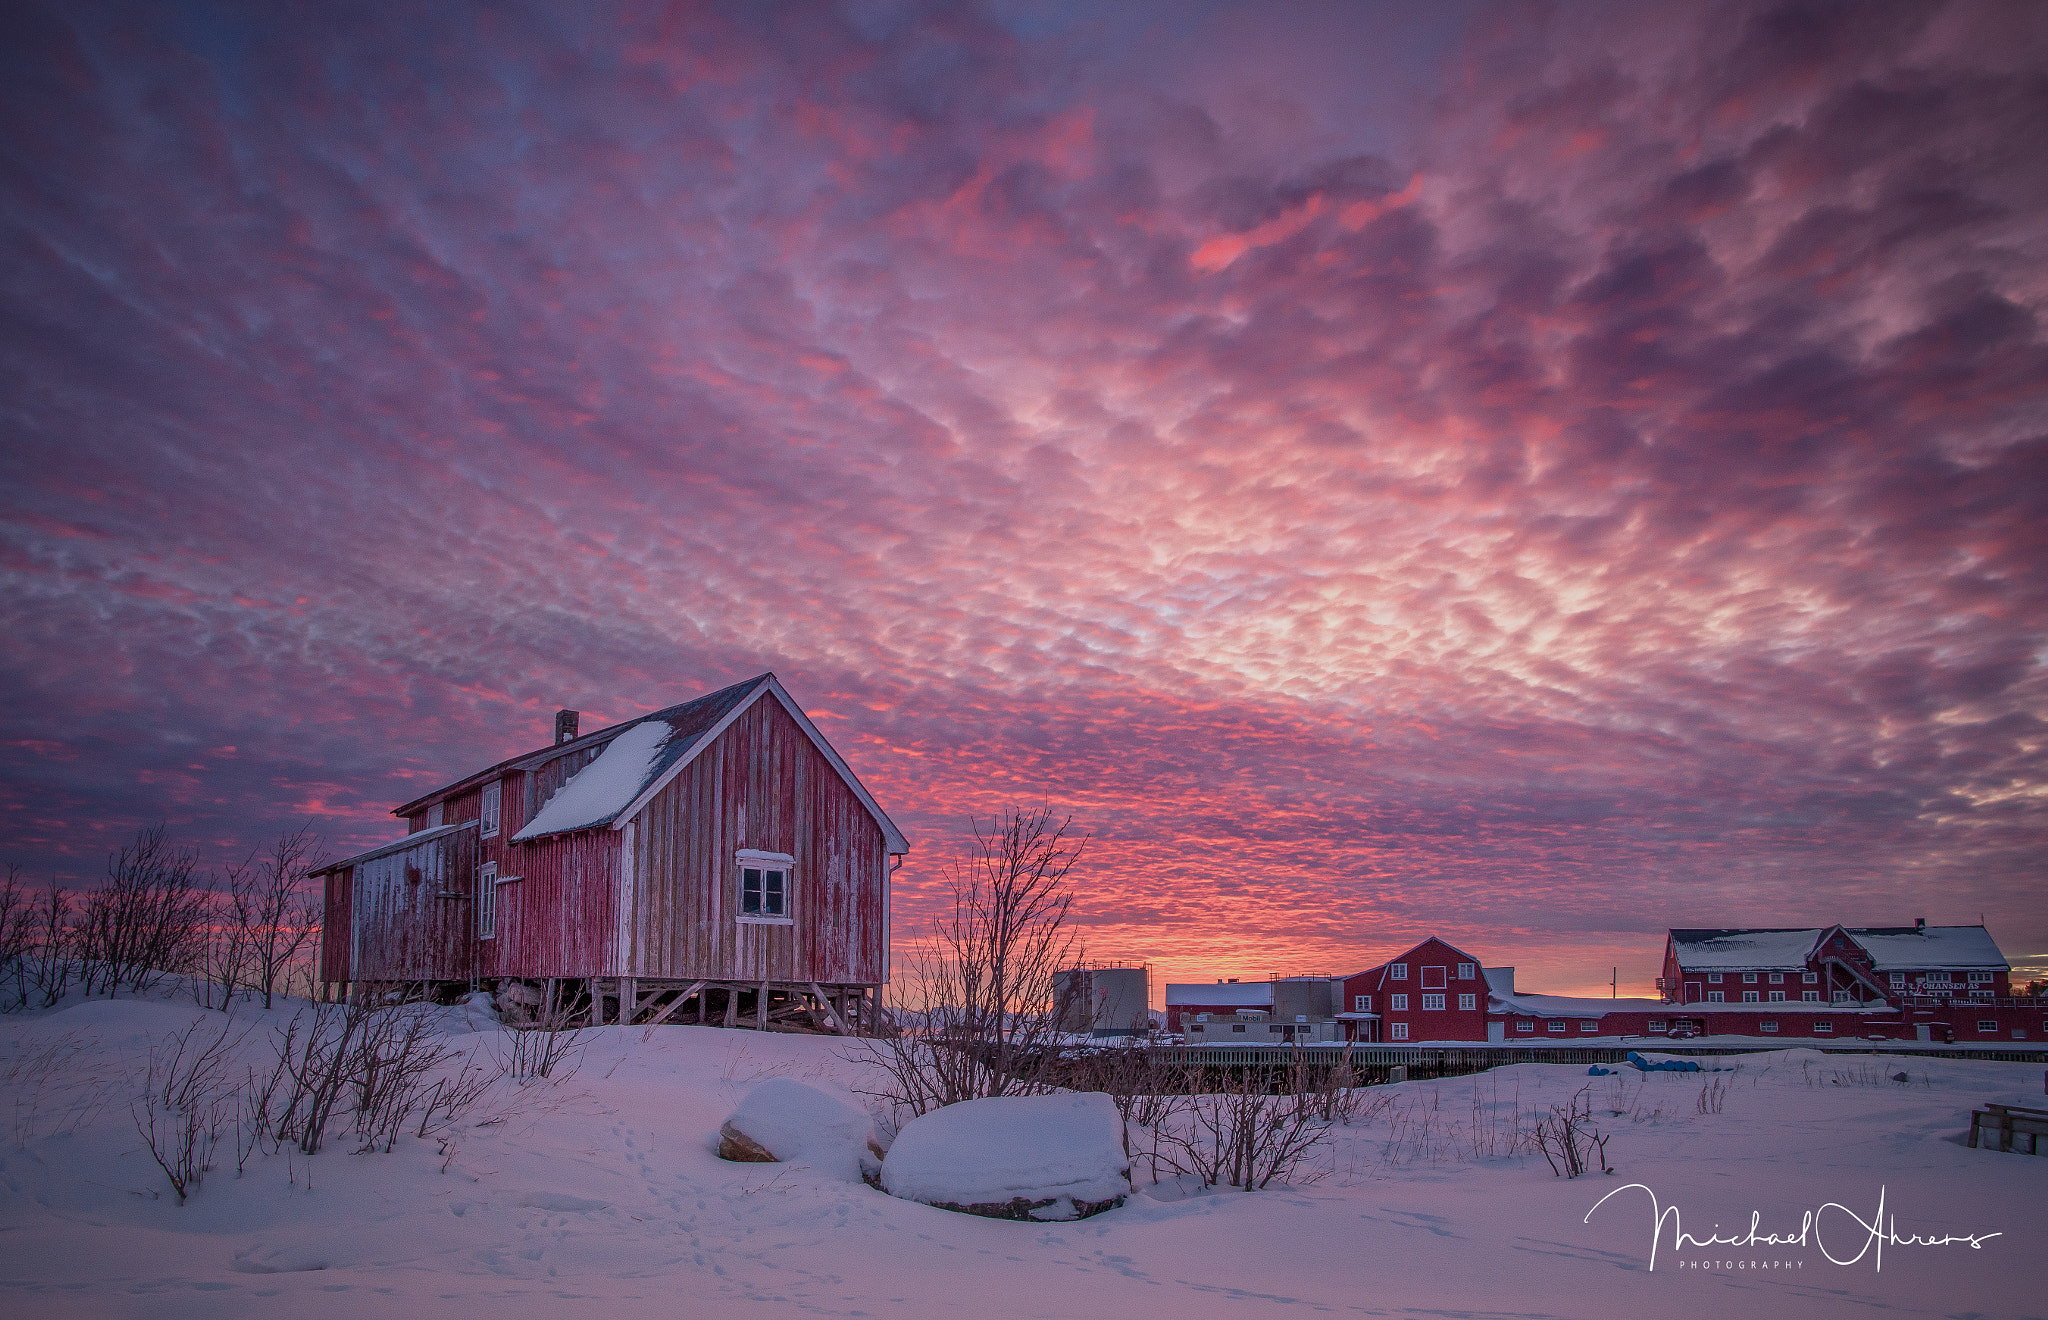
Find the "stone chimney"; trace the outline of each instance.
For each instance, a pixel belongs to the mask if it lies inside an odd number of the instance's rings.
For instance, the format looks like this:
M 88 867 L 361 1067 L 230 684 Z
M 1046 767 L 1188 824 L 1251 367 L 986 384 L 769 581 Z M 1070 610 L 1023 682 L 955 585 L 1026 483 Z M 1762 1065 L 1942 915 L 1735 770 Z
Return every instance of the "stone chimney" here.
M 578 738 L 580 713 L 576 710 L 562 709 L 556 713 L 554 731 L 554 743 L 558 746 Z

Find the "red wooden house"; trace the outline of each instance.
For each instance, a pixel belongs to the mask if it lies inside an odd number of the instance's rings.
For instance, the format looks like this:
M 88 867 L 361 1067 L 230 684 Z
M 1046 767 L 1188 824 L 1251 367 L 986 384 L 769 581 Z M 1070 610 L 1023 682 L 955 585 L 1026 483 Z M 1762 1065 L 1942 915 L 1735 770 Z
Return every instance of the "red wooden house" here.
M 1484 1041 L 1487 1037 L 1488 983 L 1478 959 L 1433 936 L 1388 962 L 1344 979 L 1341 1019 L 1351 1025 L 1346 1029 L 1351 1039 L 1389 1043 L 1416 1041 Z
M 321 973 L 330 994 L 441 994 L 478 987 L 494 990 L 506 1012 L 572 1011 L 598 1023 L 719 1018 L 733 1026 L 743 1012 L 764 1028 L 772 1017 L 808 1016 L 838 1030 L 858 1030 L 874 1022 L 889 973 L 889 876 L 909 847 L 902 834 L 772 673 L 640 718 L 579 736 L 575 711 L 559 714 L 554 744 L 469 775 L 395 809 L 410 827 L 405 838 L 325 867 L 327 919 Z

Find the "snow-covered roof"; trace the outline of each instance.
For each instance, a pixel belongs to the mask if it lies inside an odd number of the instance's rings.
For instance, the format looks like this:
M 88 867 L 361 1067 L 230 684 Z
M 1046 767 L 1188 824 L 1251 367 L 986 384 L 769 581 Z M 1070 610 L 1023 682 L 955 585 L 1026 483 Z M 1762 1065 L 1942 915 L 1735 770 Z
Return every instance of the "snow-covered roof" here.
M 308 874 L 317 876 L 354 866 L 450 835 L 459 830 L 477 828 L 478 821 L 471 820 L 426 829 L 409 834 L 403 838 L 337 861 L 328 863 Z
M 1272 983 L 1265 981 L 1246 982 L 1171 984 L 1166 985 L 1166 1002 L 1169 1006 L 1264 1007 L 1272 1004 Z
M 1504 995 L 1490 994 L 1490 1010 L 1498 1012 L 1527 1014 L 1539 1016 L 1592 1018 L 1611 1012 L 1655 1012 L 1675 1008 L 1663 1001 L 1650 999 L 1607 999 L 1571 997 L 1529 993 Z
M 610 741 L 599 756 L 568 780 L 512 839 L 516 842 L 608 824 L 645 789 L 676 730 L 664 721 L 649 719 L 631 726 Z
M 1985 969 L 2010 967 L 1998 946 L 1983 926 L 1961 926 L 1846 929 L 1846 933 L 1869 953 L 1877 971 L 1958 968 Z
M 1675 929 L 1668 931 L 1679 967 L 1690 970 L 1802 970 L 1822 933 L 1820 928 L 1800 929 Z
M 535 768 L 561 755 L 596 746 L 604 749 L 559 789 L 512 839 L 526 841 L 574 830 L 619 825 L 632 816 L 757 699 L 772 695 L 839 774 L 881 828 L 888 853 L 906 853 L 909 843 L 771 672 L 557 747 L 509 761 L 400 808 L 402 815 L 502 770 Z

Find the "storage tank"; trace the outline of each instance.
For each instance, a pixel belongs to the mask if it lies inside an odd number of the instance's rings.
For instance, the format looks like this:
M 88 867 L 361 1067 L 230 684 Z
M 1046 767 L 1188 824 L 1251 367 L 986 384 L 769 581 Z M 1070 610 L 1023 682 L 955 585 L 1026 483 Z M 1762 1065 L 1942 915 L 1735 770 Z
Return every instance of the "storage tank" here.
M 1087 974 L 1091 978 L 1092 1034 L 1097 1037 L 1124 1037 L 1145 1035 L 1149 1022 L 1149 971 L 1143 966 L 1134 968 L 1098 968 Z
M 1093 972 L 1078 968 L 1056 972 L 1054 976 L 1054 992 L 1058 1018 L 1057 1029 L 1064 1033 L 1080 1034 L 1090 1032 L 1093 1027 Z
M 1273 984 L 1273 1020 L 1283 1023 L 1302 1021 L 1313 1023 L 1331 1019 L 1337 1010 L 1336 997 L 1341 995 L 1341 982 L 1325 977 L 1296 977 L 1277 980 Z

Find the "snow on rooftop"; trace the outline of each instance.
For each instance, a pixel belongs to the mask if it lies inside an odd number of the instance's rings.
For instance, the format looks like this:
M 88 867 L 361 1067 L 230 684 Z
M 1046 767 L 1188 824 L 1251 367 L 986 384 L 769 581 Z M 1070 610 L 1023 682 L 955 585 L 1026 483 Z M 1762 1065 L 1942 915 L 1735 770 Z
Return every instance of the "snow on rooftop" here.
M 1848 934 L 1870 954 L 1878 971 L 1930 968 L 1996 968 L 2008 965 L 1996 943 L 1983 926 L 1849 930 Z
M 674 731 L 669 723 L 649 719 L 627 729 L 608 743 L 601 754 L 563 785 L 526 826 L 513 835 L 514 841 L 524 841 L 563 832 L 608 824 L 643 790 L 662 748 Z
M 1671 936 L 1680 967 L 1690 970 L 1719 970 L 1802 969 L 1822 932 L 1819 928 L 1794 930 L 1671 931 Z
M 1678 1007 L 1656 999 L 1607 999 L 1572 997 L 1530 993 L 1504 995 L 1496 993 L 1491 996 L 1491 1007 L 1498 1011 L 1556 1017 L 1595 1017 L 1610 1012 L 1659 1012 Z
M 1189 1005 L 1227 1007 L 1268 1007 L 1273 1003 L 1272 983 L 1265 981 L 1245 982 L 1168 984 L 1166 988 L 1166 1003 L 1170 1006 Z

